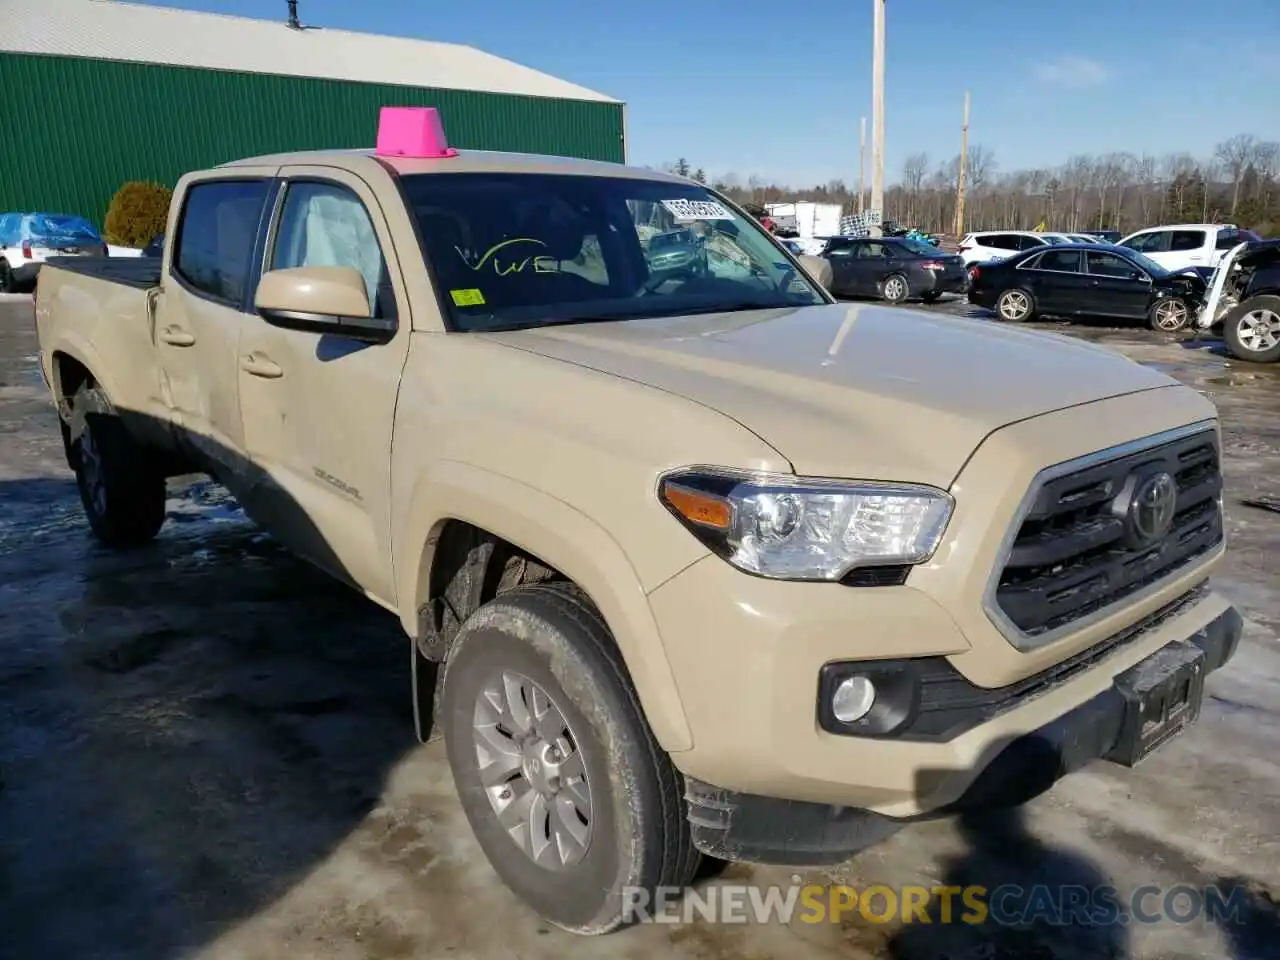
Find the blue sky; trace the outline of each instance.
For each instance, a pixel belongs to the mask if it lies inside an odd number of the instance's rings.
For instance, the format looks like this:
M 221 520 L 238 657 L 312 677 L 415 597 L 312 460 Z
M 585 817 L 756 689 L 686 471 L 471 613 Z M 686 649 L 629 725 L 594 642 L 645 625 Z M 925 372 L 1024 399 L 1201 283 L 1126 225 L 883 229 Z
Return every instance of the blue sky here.
M 1134 152 L 1211 154 L 1214 144 L 1242 131 L 1280 141 L 1280 0 L 888 0 L 886 24 L 886 180 L 895 181 L 906 155 L 924 151 L 936 162 L 957 154 L 964 88 L 972 90 L 970 141 L 991 149 L 1001 171 L 1058 164 L 1074 153 Z M 842 178 L 857 182 L 859 118 L 870 113 L 872 0 L 813 0 L 787 4 L 762 0 L 668 3 L 565 0 L 552 4 L 515 0 L 367 0 L 299 0 L 300 17 L 311 24 L 469 44 L 627 101 L 631 162 L 656 165 L 683 156 L 712 174 L 754 175 L 798 185 Z M 282 20 L 286 14 L 286 0 L 164 0 L 162 5 Z

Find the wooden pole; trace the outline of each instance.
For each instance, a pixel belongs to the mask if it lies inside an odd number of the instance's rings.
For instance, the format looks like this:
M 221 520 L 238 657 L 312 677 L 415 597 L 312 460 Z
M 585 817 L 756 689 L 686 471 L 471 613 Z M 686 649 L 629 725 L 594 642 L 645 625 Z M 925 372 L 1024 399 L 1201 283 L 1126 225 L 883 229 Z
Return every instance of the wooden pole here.
M 866 116 L 861 118 L 860 131 L 860 144 L 857 213 L 862 215 L 865 211 L 865 203 L 866 199 L 865 186 L 866 146 Z
M 873 21 L 873 110 L 871 210 L 880 212 L 883 217 L 884 195 L 884 139 L 885 119 L 884 115 L 885 27 L 885 0 L 872 0 L 874 16 Z
M 967 138 L 969 122 L 970 104 L 970 92 L 966 91 L 964 97 L 961 146 L 959 158 L 957 205 L 955 221 L 955 232 L 958 237 L 964 237 L 965 216 L 967 157 Z

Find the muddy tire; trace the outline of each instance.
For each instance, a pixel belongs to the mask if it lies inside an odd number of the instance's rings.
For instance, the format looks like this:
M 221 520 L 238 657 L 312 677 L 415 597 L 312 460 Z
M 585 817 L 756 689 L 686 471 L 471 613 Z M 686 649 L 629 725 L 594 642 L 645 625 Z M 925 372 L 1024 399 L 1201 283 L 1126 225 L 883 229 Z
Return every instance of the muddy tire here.
M 1186 329 L 1192 319 L 1192 313 L 1189 304 L 1183 299 L 1176 297 L 1171 297 L 1161 300 L 1152 307 L 1148 316 L 1149 326 L 1154 330 L 1167 333 L 1177 332 Z
M 905 302 L 911 293 L 907 279 L 900 274 L 892 274 L 880 282 L 880 296 L 886 301 L 892 304 L 899 304 Z
M 68 434 L 68 459 L 75 473 L 78 490 L 92 532 L 99 541 L 111 547 L 136 546 L 152 539 L 165 521 L 165 477 L 153 464 L 148 450 L 134 441 L 125 430 L 105 394 L 98 388 L 84 387 L 72 399 L 72 411 Z
M 631 921 L 623 889 L 688 885 L 699 865 L 685 813 L 681 778 L 653 737 L 606 624 L 589 599 L 573 585 L 555 583 L 518 587 L 483 606 L 465 622 L 453 643 L 445 667 L 441 723 L 448 757 L 464 812 L 486 856 L 505 884 L 548 922 L 577 934 L 603 935 Z
M 997 299 L 995 306 L 995 313 L 1000 320 L 1008 322 L 1025 322 L 1032 319 L 1035 314 L 1035 303 L 1034 298 L 1030 292 L 1019 288 L 1011 288 L 1002 292 Z
M 1261 363 L 1272 363 L 1280 361 L 1280 296 L 1254 296 L 1231 309 L 1223 319 L 1223 337 L 1230 353 L 1238 359 Z

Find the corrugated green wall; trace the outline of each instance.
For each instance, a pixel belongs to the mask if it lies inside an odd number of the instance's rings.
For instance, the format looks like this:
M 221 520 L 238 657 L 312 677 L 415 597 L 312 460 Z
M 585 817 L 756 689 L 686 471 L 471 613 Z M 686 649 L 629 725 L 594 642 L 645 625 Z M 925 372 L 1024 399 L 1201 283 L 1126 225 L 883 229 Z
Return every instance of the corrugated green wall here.
M 624 158 L 622 105 L 474 92 L 263 75 L 74 58 L 0 53 L 0 206 L 0 210 L 36 210 L 83 214 L 100 225 L 111 195 L 126 180 L 149 179 L 172 185 L 181 174 L 243 157 L 279 151 L 372 146 L 381 105 L 439 107 L 451 143 L 457 147 L 542 153 L 621 162 Z

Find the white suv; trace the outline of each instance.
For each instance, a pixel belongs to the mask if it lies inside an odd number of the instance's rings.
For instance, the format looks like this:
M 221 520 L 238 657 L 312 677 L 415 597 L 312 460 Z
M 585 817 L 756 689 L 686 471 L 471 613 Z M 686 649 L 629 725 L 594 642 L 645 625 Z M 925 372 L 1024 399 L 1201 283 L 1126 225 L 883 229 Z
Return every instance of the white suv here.
M 1118 244 L 1141 253 L 1169 271 L 1181 271 L 1190 268 L 1213 269 L 1225 254 L 1239 243 L 1259 239 L 1258 235 L 1231 224 L 1177 224 L 1142 230 L 1120 240 Z
M 65 256 L 109 256 L 108 248 L 96 228 L 84 217 L 57 214 L 37 213 L 0 213 L 0 293 L 28 292 L 34 288 L 39 267 L 47 258 Z
M 1052 234 L 1046 234 L 1029 231 L 984 231 L 967 233 L 959 244 L 958 252 L 967 268 L 973 264 L 1008 257 L 1018 252 L 1038 247 L 1059 244 L 1065 241 Z

